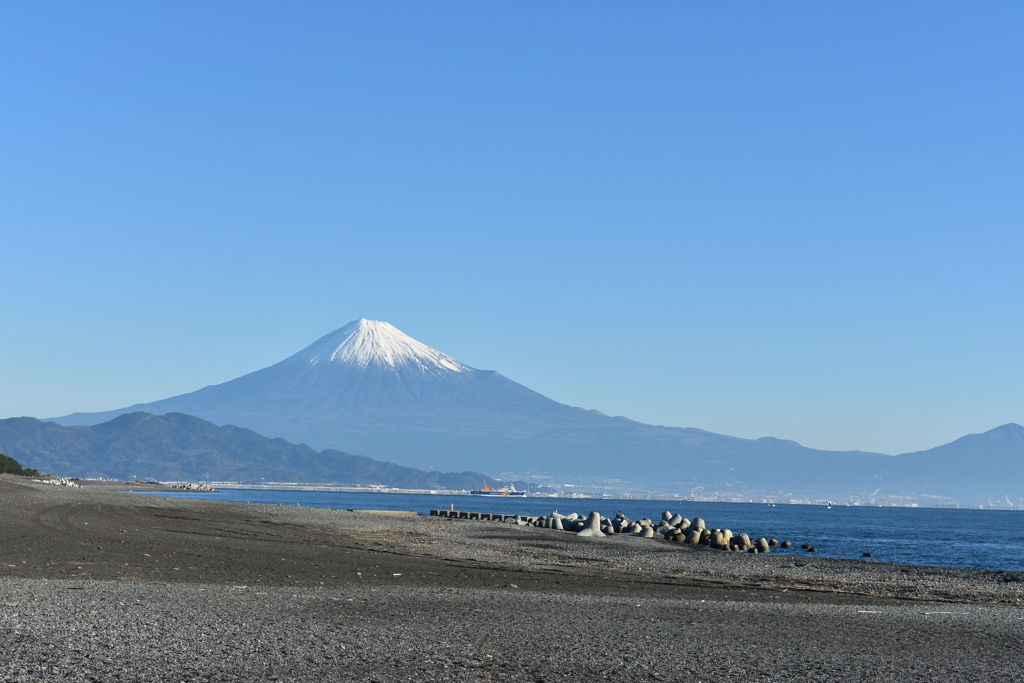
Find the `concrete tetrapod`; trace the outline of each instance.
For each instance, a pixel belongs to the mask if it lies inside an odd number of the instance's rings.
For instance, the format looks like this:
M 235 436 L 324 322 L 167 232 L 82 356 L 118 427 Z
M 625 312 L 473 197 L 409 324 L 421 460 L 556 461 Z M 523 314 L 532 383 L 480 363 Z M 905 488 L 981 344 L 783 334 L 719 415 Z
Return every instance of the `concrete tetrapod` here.
M 604 537 L 605 535 L 601 530 L 601 517 L 600 513 L 595 511 L 590 514 L 582 530 L 581 530 L 575 535 L 583 537 Z
M 671 526 L 664 522 L 662 522 L 655 530 L 655 532 L 663 536 L 668 537 L 676 534 L 679 530 Z
M 657 526 L 649 517 L 634 521 L 620 511 L 614 518 L 607 518 L 595 511 L 584 517 L 574 513 L 562 515 L 555 509 L 551 514 L 528 518 L 518 515 L 506 516 L 501 514 L 497 518 L 509 524 L 567 531 L 575 533 L 580 536 L 595 537 L 618 534 L 628 534 L 643 538 L 658 538 L 690 545 L 704 545 L 727 551 L 745 551 L 753 553 L 770 553 L 773 546 L 791 550 L 794 546 L 790 541 L 780 542 L 776 539 L 759 538 L 755 542 L 747 533 L 734 534 L 730 529 L 708 528 L 704 519 L 695 517 L 692 523 L 678 514 L 667 511 L 663 512 Z M 472 514 L 474 519 L 484 517 L 481 513 L 458 512 L 453 515 L 468 519 Z M 809 552 L 817 552 L 817 548 L 806 544 L 801 547 Z

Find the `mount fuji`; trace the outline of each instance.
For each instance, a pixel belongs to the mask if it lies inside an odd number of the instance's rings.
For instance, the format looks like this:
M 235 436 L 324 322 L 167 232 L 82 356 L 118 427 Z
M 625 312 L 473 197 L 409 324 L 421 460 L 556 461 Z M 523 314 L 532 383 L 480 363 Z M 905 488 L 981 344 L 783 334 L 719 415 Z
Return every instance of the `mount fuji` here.
M 413 467 L 453 471 L 476 470 L 490 475 L 547 476 L 608 484 L 609 490 L 652 490 L 718 498 L 766 496 L 782 499 L 806 496 L 868 499 L 887 494 L 892 497 L 927 495 L 913 472 L 949 460 L 948 454 L 931 461 L 931 451 L 895 457 L 876 453 L 821 451 L 779 438 L 742 439 L 689 428 L 654 426 L 558 403 L 493 371 L 475 369 L 412 338 L 386 322 L 361 319 L 339 328 L 280 363 L 227 382 L 167 399 L 101 413 L 77 413 L 52 420 L 64 425 L 97 425 L 129 412 L 186 413 L 220 425 L 231 425 L 313 447 L 359 453 Z M 997 477 L 989 477 L 985 462 L 972 463 L 978 477 L 966 477 L 959 466 L 945 476 L 936 469 L 930 475 L 957 485 L 940 487 L 947 502 L 968 494 L 976 500 L 1003 499 L 1010 480 L 1024 485 L 1024 442 L 1019 425 L 1008 425 L 988 433 L 988 441 L 1007 452 Z
M 412 338 L 386 322 L 360 319 L 332 332 L 279 363 L 228 382 L 167 399 L 100 413 L 77 413 L 52 420 L 64 425 L 96 425 L 122 414 L 142 411 L 158 414 L 181 411 L 221 425 L 230 424 L 317 448 L 343 448 L 429 467 L 449 469 L 472 463 L 499 468 L 552 470 L 549 459 L 588 454 L 618 430 L 643 429 L 644 425 L 561 404 L 490 370 L 477 370 Z

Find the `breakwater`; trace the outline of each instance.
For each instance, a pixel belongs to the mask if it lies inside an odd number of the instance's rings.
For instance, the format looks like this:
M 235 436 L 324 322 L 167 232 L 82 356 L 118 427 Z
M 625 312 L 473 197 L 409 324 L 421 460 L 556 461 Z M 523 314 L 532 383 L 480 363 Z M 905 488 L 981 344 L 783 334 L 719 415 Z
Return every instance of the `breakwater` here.
M 504 522 L 520 522 L 532 524 L 541 518 L 537 516 L 522 515 L 505 513 L 491 513 L 475 511 L 458 511 L 451 509 L 449 510 L 430 510 L 430 516 L 444 517 L 458 519 L 495 521 Z
M 591 512 L 586 518 L 576 513 L 563 515 L 554 510 L 551 515 L 535 516 L 512 515 L 507 513 L 492 513 L 449 510 L 430 510 L 431 516 L 459 519 L 493 521 L 572 532 L 581 537 L 601 537 L 617 534 L 626 534 L 643 538 L 659 539 L 690 545 L 700 545 L 725 551 L 744 551 L 750 553 L 770 553 L 772 548 L 792 550 L 795 545 L 790 541 L 779 541 L 775 538 L 768 539 L 763 537 L 754 540 L 746 532 L 735 533 L 729 528 L 709 528 L 703 518 L 697 517 L 692 521 L 676 513 L 664 511 L 658 524 L 646 517 L 638 520 L 632 520 L 620 512 L 613 518 L 604 517 L 597 511 Z M 811 544 L 805 543 L 800 546 L 802 550 L 814 553 L 819 550 Z M 871 557 L 871 553 L 863 553 L 863 557 Z

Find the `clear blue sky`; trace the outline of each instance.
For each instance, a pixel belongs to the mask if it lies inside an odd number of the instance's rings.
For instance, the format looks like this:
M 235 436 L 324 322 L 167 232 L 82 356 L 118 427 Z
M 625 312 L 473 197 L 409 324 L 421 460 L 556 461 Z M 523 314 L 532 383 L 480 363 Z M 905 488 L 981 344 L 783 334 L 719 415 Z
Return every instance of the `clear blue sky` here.
M 548 2 L 269 3 L 5 2 L 0 9 L 0 417 L 106 410 L 183 393 L 267 366 L 359 316 L 383 320 L 474 367 L 494 369 L 559 401 L 652 423 L 696 427 L 744 437 L 775 435 L 815 447 L 896 452 L 925 448 L 1024 417 L 1024 5 L 1019 2 L 696 3 Z

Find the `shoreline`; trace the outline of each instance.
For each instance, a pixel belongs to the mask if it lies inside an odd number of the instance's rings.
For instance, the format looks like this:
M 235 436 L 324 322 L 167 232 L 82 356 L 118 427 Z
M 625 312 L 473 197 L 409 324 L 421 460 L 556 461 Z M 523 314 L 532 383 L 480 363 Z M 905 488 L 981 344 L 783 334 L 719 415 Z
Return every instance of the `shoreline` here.
M 939 505 L 925 505 L 918 503 L 879 505 L 837 502 L 825 498 L 801 500 L 796 502 L 768 499 L 759 500 L 730 498 L 681 497 L 671 494 L 655 495 L 626 494 L 620 495 L 591 493 L 585 494 L 539 493 L 527 491 L 527 498 L 557 501 L 640 501 L 684 503 L 701 503 L 820 507 L 845 507 L 875 509 L 972 510 L 984 511 L 1023 512 L 1024 508 L 1005 508 L 997 505 L 970 507 L 957 504 Z M 425 489 L 406 489 L 373 485 L 367 486 L 355 486 L 308 482 L 304 483 L 278 482 L 256 484 L 248 483 L 211 481 L 203 483 L 221 490 L 289 491 L 330 492 L 475 497 L 469 490 Z M 91 486 L 117 484 L 108 480 L 76 479 L 77 483 Z M 156 484 L 162 486 L 191 482 L 171 482 Z
M 490 522 L 424 517 L 394 517 L 327 509 L 222 502 L 180 497 L 136 496 L 101 486 L 71 489 L 0 479 L 0 507 L 8 521 L 0 530 L 0 629 L 21 634 L 0 647 L 0 677 L 17 681 L 43 680 L 55 654 L 46 644 L 76 641 L 60 625 L 78 621 L 98 627 L 138 603 L 138 618 L 161 614 L 155 623 L 102 626 L 125 635 L 122 654 L 132 662 L 127 671 L 105 670 L 94 675 L 105 680 L 135 680 L 147 661 L 157 680 L 183 680 L 169 669 L 171 650 L 135 647 L 132 635 L 171 629 L 161 640 L 193 643 L 198 623 L 217 635 L 224 661 L 194 643 L 188 647 L 201 672 L 218 671 L 219 680 L 231 680 L 226 662 L 263 662 L 238 680 L 280 678 L 306 681 L 328 674 L 338 680 L 470 680 L 486 673 L 507 680 L 594 680 L 615 671 L 614 680 L 728 680 L 756 674 L 748 655 L 754 647 L 775 680 L 843 680 L 863 676 L 897 680 L 998 677 L 1017 670 L 1024 659 L 1021 599 L 1024 572 L 959 569 L 811 557 L 733 553 L 621 535 L 589 540 L 564 532 Z M 308 660 L 281 659 L 259 649 L 259 632 L 296 651 L 317 650 Z M 97 665 L 98 646 L 74 651 L 65 646 L 58 659 L 84 671 Z M 239 618 L 256 631 L 227 636 Z M 295 618 L 308 620 L 306 630 L 289 630 Z M 921 679 L 919 664 L 931 661 L 931 676 Z M 178 611 L 193 615 L 180 623 L 169 615 Z M 311 627 L 319 639 L 315 648 L 305 636 Z M 644 648 L 648 638 L 662 643 L 657 649 Z M 846 661 L 853 646 L 863 655 Z M 814 660 L 811 669 L 793 662 Z
M 878 505 L 839 502 L 827 499 L 783 500 L 763 498 L 759 500 L 732 498 L 678 496 L 673 494 L 658 494 L 646 495 L 625 493 L 621 495 L 592 493 L 580 494 L 526 492 L 528 498 L 558 501 L 646 501 L 657 502 L 735 504 L 806 507 L 843 507 L 873 509 L 971 510 L 980 511 L 1022 512 L 1024 508 L 1008 508 L 997 505 L 983 506 L 963 506 L 958 504 L 938 505 L 924 505 L 917 503 Z M 332 483 L 296 482 L 244 483 L 230 481 L 210 481 L 124 482 L 102 479 L 83 479 L 71 477 L 79 486 L 114 488 L 138 487 L 177 491 L 172 485 L 201 483 L 223 491 L 234 490 L 323 492 L 472 497 L 487 498 L 472 494 L 469 489 L 407 489 L 377 485 L 341 485 Z

